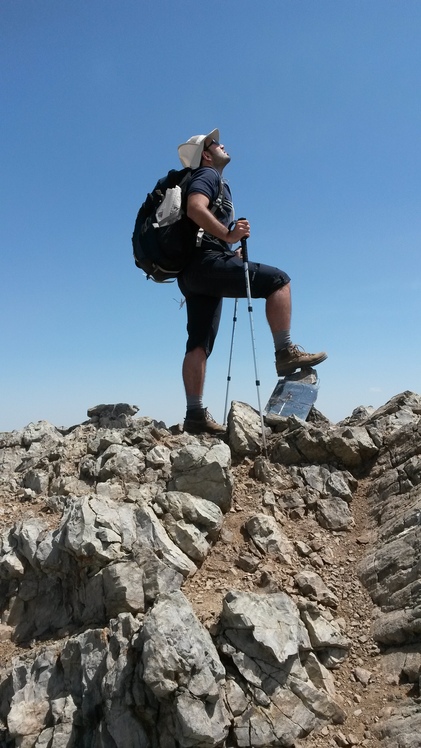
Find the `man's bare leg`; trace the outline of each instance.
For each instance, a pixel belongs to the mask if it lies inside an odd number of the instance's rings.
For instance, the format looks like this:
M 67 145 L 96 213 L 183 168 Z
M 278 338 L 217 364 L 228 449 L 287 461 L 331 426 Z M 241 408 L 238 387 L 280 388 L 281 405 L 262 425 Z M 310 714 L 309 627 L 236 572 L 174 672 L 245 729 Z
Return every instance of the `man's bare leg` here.
M 182 373 L 186 396 L 195 396 L 202 397 L 203 393 L 206 369 L 206 363 L 207 359 L 205 349 L 198 347 L 186 353 L 183 363 Z
M 275 291 L 267 298 L 266 305 L 266 315 L 272 334 L 281 331 L 287 331 L 289 332 L 291 324 L 291 295 L 290 282 Z
M 214 421 L 203 406 L 202 401 L 205 380 L 207 356 L 203 348 L 198 347 L 187 353 L 184 359 L 182 371 L 187 400 L 187 411 L 184 423 L 184 430 L 192 434 L 206 433 L 217 436 L 225 433 L 225 427 L 218 424 Z M 193 408 L 190 403 L 195 403 Z
M 289 283 L 275 291 L 268 297 L 266 304 L 266 315 L 274 340 L 276 364 L 276 368 L 278 376 L 285 376 L 293 373 L 297 369 L 313 367 L 326 359 L 328 355 L 324 352 L 313 354 L 307 353 L 301 348 L 291 343 L 290 335 L 291 315 L 291 294 L 290 285 Z

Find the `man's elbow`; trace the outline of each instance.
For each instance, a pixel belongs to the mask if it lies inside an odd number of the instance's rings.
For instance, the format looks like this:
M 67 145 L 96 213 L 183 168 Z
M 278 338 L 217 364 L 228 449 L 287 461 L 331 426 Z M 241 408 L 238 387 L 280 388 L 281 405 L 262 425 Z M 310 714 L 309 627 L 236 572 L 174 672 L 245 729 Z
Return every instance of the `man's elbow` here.
M 186 213 L 188 218 L 194 221 L 195 211 L 195 210 L 191 205 L 187 205 Z
M 201 218 L 203 215 L 203 210 L 195 206 L 187 206 L 187 214 L 188 218 L 198 225 L 202 224 L 201 223 Z

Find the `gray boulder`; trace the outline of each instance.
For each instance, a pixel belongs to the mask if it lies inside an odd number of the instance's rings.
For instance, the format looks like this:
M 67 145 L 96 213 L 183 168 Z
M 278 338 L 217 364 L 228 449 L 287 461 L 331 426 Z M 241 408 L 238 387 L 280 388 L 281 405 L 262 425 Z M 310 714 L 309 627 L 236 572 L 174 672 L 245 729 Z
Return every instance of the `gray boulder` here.
M 293 551 L 293 546 L 285 534 L 280 528 L 275 518 L 264 514 L 253 515 L 246 523 L 245 527 L 250 537 L 259 550 L 278 557 L 285 563 L 290 564 Z
M 325 528 L 336 531 L 343 531 L 349 529 L 354 523 L 352 514 L 347 503 L 339 498 L 318 499 L 317 504 L 316 516 L 320 525 Z
M 229 447 L 225 444 L 219 441 L 210 446 L 192 444 L 175 451 L 171 454 L 172 464 L 172 477 L 168 484 L 168 491 L 179 491 L 197 496 L 214 503 L 224 512 L 228 511 L 231 505 L 233 484 L 232 475 L 230 470 L 231 458 Z
M 184 492 L 174 491 L 169 491 L 159 494 L 156 498 L 156 502 L 164 513 L 170 515 L 176 520 L 184 520 L 189 523 L 193 524 L 205 534 L 212 538 L 216 538 L 222 526 L 223 520 L 223 515 L 221 510 L 215 503 Z
M 358 426 L 345 428 L 335 427 L 321 428 L 317 425 L 299 420 L 292 416 L 285 421 L 287 426 L 279 436 L 275 435 L 271 442 L 269 453 L 272 461 L 286 465 L 312 463 L 322 464 L 335 461 L 345 468 L 354 469 L 360 467 L 372 459 L 378 453 L 378 448 L 365 427 Z
M 228 436 L 230 448 L 234 454 L 240 457 L 258 455 L 262 450 L 262 427 L 259 412 L 253 409 L 249 404 L 233 401 L 228 416 Z
M 303 737 L 327 720 L 343 722 L 345 718 L 343 710 L 326 691 L 319 690 L 310 680 L 307 671 L 301 663 L 301 658 L 312 649 L 307 630 L 293 601 L 284 593 L 261 595 L 249 593 L 231 592 L 224 599 L 219 642 L 220 651 L 230 659 L 247 685 L 244 694 L 248 694 L 249 707 L 242 711 L 246 697 L 238 696 L 233 700 L 236 713 L 233 730 L 238 745 L 251 747 L 260 746 L 294 746 L 296 738 Z
M 145 618 L 141 634 L 142 649 L 143 679 L 158 701 L 172 702 L 171 718 L 166 726 L 169 734 L 176 730 L 178 744 L 183 747 L 194 746 L 205 748 L 222 744 L 228 733 L 229 719 L 223 703 L 222 688 L 225 682 L 225 672 L 211 638 L 195 616 L 189 603 L 180 591 L 167 595 L 162 595 Z
M 294 580 L 299 589 L 301 594 L 315 601 L 332 608 L 337 608 L 340 599 L 326 586 L 319 574 L 308 570 L 304 570 L 295 575 Z

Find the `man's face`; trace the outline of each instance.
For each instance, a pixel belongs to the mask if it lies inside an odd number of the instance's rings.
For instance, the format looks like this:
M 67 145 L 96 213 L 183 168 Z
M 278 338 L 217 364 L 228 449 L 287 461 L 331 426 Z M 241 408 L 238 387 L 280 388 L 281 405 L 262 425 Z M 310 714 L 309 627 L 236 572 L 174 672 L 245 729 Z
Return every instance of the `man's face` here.
M 218 169 L 225 166 L 230 162 L 231 158 L 229 154 L 225 150 L 224 145 L 214 140 L 210 140 L 212 141 L 205 142 L 204 152 L 210 157 L 211 165 Z

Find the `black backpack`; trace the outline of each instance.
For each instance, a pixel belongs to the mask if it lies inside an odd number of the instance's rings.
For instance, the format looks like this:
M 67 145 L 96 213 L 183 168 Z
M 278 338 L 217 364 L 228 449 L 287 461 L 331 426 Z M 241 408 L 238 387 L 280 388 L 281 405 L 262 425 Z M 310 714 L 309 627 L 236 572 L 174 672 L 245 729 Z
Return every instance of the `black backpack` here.
M 190 167 L 179 170 L 170 170 L 166 176 L 158 180 L 152 192 L 148 194 L 137 215 L 132 239 L 133 253 L 136 266 L 144 271 L 147 277 L 159 283 L 174 280 L 186 266 L 191 258 L 197 244 L 198 227 L 186 216 L 186 193 L 192 173 Z M 221 179 L 219 195 L 212 208 L 212 213 L 222 204 L 223 194 L 223 183 Z

